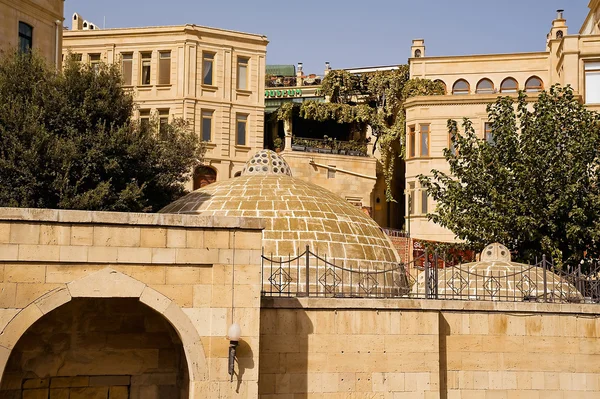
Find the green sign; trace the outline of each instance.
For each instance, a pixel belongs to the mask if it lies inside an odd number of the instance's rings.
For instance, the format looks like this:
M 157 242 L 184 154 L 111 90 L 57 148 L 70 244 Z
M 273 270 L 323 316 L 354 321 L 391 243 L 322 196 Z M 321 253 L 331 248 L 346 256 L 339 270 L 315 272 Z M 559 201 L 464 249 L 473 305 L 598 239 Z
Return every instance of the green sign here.
M 271 98 L 272 97 L 293 97 L 302 96 L 302 90 L 300 89 L 287 89 L 285 90 L 265 90 L 265 97 Z

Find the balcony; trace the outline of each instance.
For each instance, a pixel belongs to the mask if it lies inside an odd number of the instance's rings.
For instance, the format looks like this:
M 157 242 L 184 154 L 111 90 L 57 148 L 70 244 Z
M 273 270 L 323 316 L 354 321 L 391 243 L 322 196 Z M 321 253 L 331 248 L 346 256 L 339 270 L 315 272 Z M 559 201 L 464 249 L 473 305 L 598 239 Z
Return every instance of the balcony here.
M 324 136 L 324 139 L 319 139 L 295 137 L 292 138 L 292 151 L 303 152 L 307 152 L 327 154 L 333 154 L 363 157 L 368 157 L 367 144 L 367 140 L 357 141 L 352 140 L 348 141 L 342 141 Z

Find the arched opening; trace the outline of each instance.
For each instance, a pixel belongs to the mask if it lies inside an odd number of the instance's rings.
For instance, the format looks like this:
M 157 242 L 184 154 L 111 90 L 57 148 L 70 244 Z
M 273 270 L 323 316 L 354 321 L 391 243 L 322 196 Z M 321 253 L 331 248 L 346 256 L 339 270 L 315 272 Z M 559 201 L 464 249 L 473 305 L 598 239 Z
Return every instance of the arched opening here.
M 444 94 L 447 94 L 447 86 L 444 81 L 440 80 L 441 79 L 437 79 L 433 81 L 440 84 L 443 86 Z
M 564 36 L 564 34 L 562 30 L 558 30 L 556 33 L 556 38 L 558 39 L 562 39 Z
M 503 93 L 514 93 L 518 92 L 518 83 L 514 78 L 510 77 L 508 78 L 507 78 L 502 81 L 500 91 Z
M 203 187 L 216 181 L 217 174 L 216 170 L 210 167 L 206 166 L 199 166 L 194 170 L 193 185 L 193 189 L 195 190 Z
M 165 317 L 141 302 L 136 298 L 74 298 L 65 304 L 47 313 L 30 326 L 17 342 L 11 353 L 3 375 L 0 397 L 91 398 L 188 398 L 189 375 L 182 342 L 174 328 Z
M 544 89 L 543 85 L 543 81 L 538 77 L 534 76 L 529 78 L 526 82 L 525 87 L 525 91 L 528 92 L 539 92 L 543 90 Z
M 234 177 L 238 177 L 241 176 L 241 171 L 239 171 L 235 173 L 234 176 Z
M 422 51 L 420 49 L 416 49 L 414 55 L 415 58 L 419 58 L 422 57 Z
M 491 94 L 495 91 L 493 82 L 489 79 L 485 78 L 480 80 L 477 84 L 476 89 L 476 93 L 481 94 Z
M 452 91 L 452 94 L 457 95 L 462 95 L 469 94 L 470 92 L 470 87 L 469 83 L 465 80 L 464 79 L 460 79 L 454 83 Z

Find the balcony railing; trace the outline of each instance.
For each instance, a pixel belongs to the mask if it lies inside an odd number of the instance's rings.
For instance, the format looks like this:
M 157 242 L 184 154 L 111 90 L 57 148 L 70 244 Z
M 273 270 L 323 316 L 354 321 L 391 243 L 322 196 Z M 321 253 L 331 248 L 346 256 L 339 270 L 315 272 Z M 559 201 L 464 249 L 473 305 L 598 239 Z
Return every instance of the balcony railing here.
M 294 137 L 292 141 L 292 151 L 308 152 L 330 154 L 334 154 L 354 156 L 368 156 L 367 146 L 367 142 L 349 141 L 344 141 L 328 138 L 326 135 L 324 139 L 317 139 Z

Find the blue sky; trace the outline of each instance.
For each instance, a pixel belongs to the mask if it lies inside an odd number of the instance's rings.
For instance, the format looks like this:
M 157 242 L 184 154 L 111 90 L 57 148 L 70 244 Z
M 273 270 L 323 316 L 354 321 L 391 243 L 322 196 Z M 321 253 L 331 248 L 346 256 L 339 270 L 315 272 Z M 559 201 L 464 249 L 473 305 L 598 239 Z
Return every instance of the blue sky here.
M 374 0 L 367 1 L 343 0 L 316 1 L 262 0 L 65 0 L 66 23 L 70 27 L 70 16 L 76 11 L 86 19 L 102 27 L 106 17 L 106 28 L 183 24 L 188 23 L 267 35 L 269 40 L 267 60 L 268 64 L 293 64 L 303 61 L 305 73 L 322 73 L 325 61 L 330 61 L 332 68 L 343 68 L 407 63 L 412 38 L 425 38 L 428 56 L 540 51 L 545 50 L 545 39 L 557 9 L 564 9 L 570 34 L 577 34 L 588 12 L 588 0 Z

